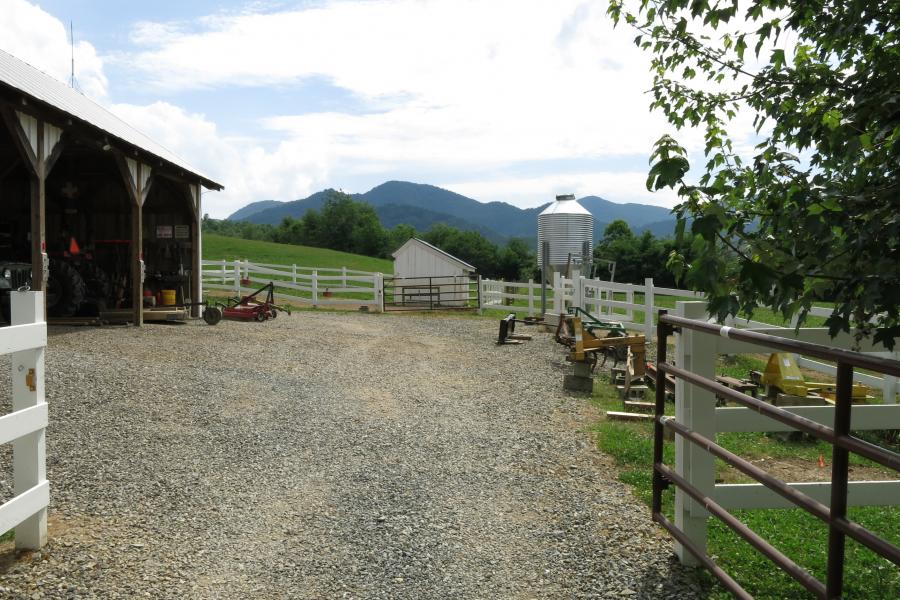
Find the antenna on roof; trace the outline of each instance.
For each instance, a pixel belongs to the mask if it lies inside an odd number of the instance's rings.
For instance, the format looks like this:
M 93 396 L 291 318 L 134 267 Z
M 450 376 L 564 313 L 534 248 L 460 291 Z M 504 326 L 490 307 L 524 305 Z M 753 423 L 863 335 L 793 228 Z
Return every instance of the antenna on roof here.
M 70 19 L 70 48 L 71 66 L 70 87 L 75 88 L 75 78 L 74 55 L 74 40 L 73 25 Z

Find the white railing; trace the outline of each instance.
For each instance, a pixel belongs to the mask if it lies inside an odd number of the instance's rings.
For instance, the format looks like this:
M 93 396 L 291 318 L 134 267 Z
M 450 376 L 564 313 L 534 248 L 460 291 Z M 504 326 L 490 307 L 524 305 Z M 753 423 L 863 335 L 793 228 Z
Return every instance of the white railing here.
M 643 332 L 650 342 L 655 334 L 655 317 L 662 308 L 658 304 L 661 299 L 669 298 L 667 304 L 688 299 L 702 299 L 705 295 L 695 291 L 655 286 L 652 278 L 645 279 L 644 285 L 620 283 L 589 279 L 582 277 L 575 279 L 565 278 L 555 273 L 554 283 L 548 287 L 548 312 L 557 316 L 572 306 L 577 306 L 596 316 L 621 322 L 626 328 Z M 530 280 L 526 283 L 483 280 L 482 296 L 484 308 L 499 308 L 511 312 L 524 312 L 533 317 L 540 312 L 540 285 Z M 856 373 L 856 381 L 881 389 L 885 404 L 894 404 L 900 392 L 900 383 L 896 377 L 890 376 L 881 377 L 864 373 Z M 800 366 L 833 377 L 836 373 L 835 366 L 798 356 L 797 361 Z M 730 319 L 723 324 L 745 328 L 759 327 L 774 328 L 778 326 L 754 320 Z M 812 316 L 827 317 L 831 315 L 830 308 L 814 307 L 809 311 Z M 793 326 L 782 329 L 793 330 Z M 900 357 L 900 353 L 895 353 L 894 357 Z M 520 301 L 528 301 L 526 306 Z M 507 301 L 514 303 L 508 306 Z
M 716 407 L 715 394 L 677 378 L 675 391 L 676 421 L 708 439 L 715 439 L 717 433 L 792 431 L 789 426 L 744 407 Z M 715 462 L 710 452 L 676 435 L 676 472 L 726 509 L 791 508 L 795 506 L 761 484 L 716 484 Z M 675 365 L 714 381 L 717 356 L 723 354 L 768 353 L 770 349 L 725 337 L 684 329 L 676 338 Z M 848 502 L 849 506 L 884 505 L 892 506 L 900 504 L 900 480 L 854 481 L 849 483 Z M 702 505 L 678 489 L 675 501 L 676 525 L 686 532 L 693 541 L 705 549 L 708 513 Z M 887 405 L 853 405 L 851 430 L 900 429 L 900 404 Z M 754 331 L 836 347 L 850 347 L 853 339 L 846 335 L 831 339 L 826 328 L 803 328 L 798 331 L 763 324 Z M 832 428 L 834 420 L 834 406 L 783 407 L 788 411 Z M 804 482 L 788 484 L 828 506 L 830 502 L 830 482 Z M 707 322 L 705 302 L 678 302 L 673 315 Z M 697 564 L 688 551 L 678 545 L 679 556 L 685 564 Z M 868 344 L 861 350 L 882 356 L 891 356 L 882 348 Z M 854 372 L 854 381 L 860 374 Z
M 245 295 L 272 281 L 276 285 L 275 297 L 282 301 L 313 306 L 367 305 L 379 311 L 383 310 L 383 274 L 343 268 L 323 268 L 294 265 L 283 265 L 255 263 L 246 260 L 220 261 L 203 260 L 202 265 L 203 289 L 208 290 L 225 290 L 236 296 Z
M 48 424 L 48 409 L 45 399 L 44 361 L 47 342 L 47 327 L 44 316 L 43 292 L 11 292 L 12 325 L 0 329 L 0 354 L 11 354 L 12 413 L 0 417 L 0 444 L 12 443 L 13 459 L 14 497 L 0 507 L 0 535 L 15 528 L 15 546 L 22 549 L 39 549 L 47 542 L 47 507 L 49 503 L 49 486 L 46 476 L 45 430 Z
M 689 290 L 655 287 L 652 278 L 646 278 L 644 285 L 627 284 L 584 278 L 566 278 L 554 272 L 554 281 L 547 289 L 547 312 L 557 316 L 573 306 L 582 308 L 595 316 L 609 318 L 623 323 L 626 328 L 643 331 L 651 341 L 654 334 L 654 317 L 661 308 L 655 304 L 662 297 L 671 297 L 676 299 L 702 298 L 703 294 Z M 482 297 L 484 309 L 500 307 L 503 311 L 527 313 L 530 317 L 540 313 L 541 307 L 541 285 L 530 280 L 526 283 L 482 279 Z M 636 314 L 644 315 L 642 319 L 637 320 Z

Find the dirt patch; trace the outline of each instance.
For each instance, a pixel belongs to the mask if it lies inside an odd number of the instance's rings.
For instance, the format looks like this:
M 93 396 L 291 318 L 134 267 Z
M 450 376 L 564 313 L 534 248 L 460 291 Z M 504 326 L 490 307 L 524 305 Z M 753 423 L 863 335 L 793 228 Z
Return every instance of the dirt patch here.
M 785 482 L 806 482 L 831 481 L 831 462 L 830 457 L 823 457 L 824 467 L 817 462 L 799 458 L 778 458 L 767 457 L 750 461 L 756 466 Z M 849 469 L 849 480 L 854 481 L 862 481 L 894 479 L 893 475 L 883 469 L 875 467 L 851 465 Z M 728 466 L 724 471 L 720 471 L 719 477 L 726 483 L 755 483 L 755 480 Z

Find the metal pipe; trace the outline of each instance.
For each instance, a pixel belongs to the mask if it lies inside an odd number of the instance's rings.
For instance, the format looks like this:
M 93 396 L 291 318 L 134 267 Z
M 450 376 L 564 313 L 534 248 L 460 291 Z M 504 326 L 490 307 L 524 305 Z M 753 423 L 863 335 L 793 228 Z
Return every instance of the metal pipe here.
M 546 315 L 547 299 L 547 275 L 549 263 L 549 258 L 550 254 L 548 241 L 542 242 L 541 253 L 542 258 L 541 265 L 541 313 L 542 317 Z
M 849 435 L 837 436 L 833 429 L 811 420 L 742 393 L 678 367 L 663 362 L 658 369 L 690 382 L 719 396 L 735 401 L 768 417 L 804 432 L 840 446 L 894 470 L 900 471 L 900 455 L 889 451 Z
M 886 374 L 900 377 L 900 361 L 874 356 L 866 355 L 839 348 L 830 347 L 803 341 L 786 338 L 764 333 L 728 327 L 694 320 L 676 316 L 670 314 L 665 316 L 665 322 L 672 325 L 746 342 L 837 362 L 842 362 L 856 367 L 873 370 Z
M 829 507 L 793 488 L 746 460 L 734 454 L 703 436 L 691 430 L 671 417 L 664 417 L 659 420 L 664 427 L 669 427 L 677 433 L 757 481 L 774 491 L 786 499 L 804 509 L 823 521 L 828 522 L 829 518 Z
M 709 570 L 732 595 L 739 600 L 753 600 L 753 596 L 746 592 L 733 578 L 714 562 L 702 551 L 697 546 L 694 542 L 663 515 L 655 512 L 652 518 L 664 528 L 702 564 L 705 568 Z
M 664 431 L 661 420 L 664 414 L 665 404 L 665 374 L 657 368 L 655 387 L 655 410 L 653 464 L 661 464 L 663 460 Z M 657 365 L 665 364 L 666 359 L 668 335 L 671 327 L 659 321 L 657 325 Z M 652 479 L 652 513 L 660 513 L 662 508 L 662 493 L 664 485 L 661 474 L 654 469 Z M 653 318 L 648 313 L 645 318 Z M 660 314 L 666 314 L 663 310 Z
M 711 513 L 720 519 L 731 529 L 812 593 L 821 598 L 825 598 L 825 586 L 793 561 L 728 512 L 713 500 L 665 465 L 657 464 L 654 468 L 679 487 Z
M 836 599 L 842 596 L 845 551 L 845 534 L 835 525 L 834 520 L 845 520 L 847 511 L 848 465 L 849 454 L 847 449 L 835 444 L 832 451 L 832 467 L 830 523 L 828 545 L 827 580 L 827 597 Z M 839 361 L 837 367 L 834 431 L 838 438 L 849 436 L 851 412 L 853 368 L 848 364 Z
M 900 566 L 900 549 L 856 523 L 842 518 L 833 517 L 829 508 L 770 475 L 757 467 L 693 431 L 669 416 L 659 419 L 664 426 L 668 427 L 754 479 L 765 485 L 783 497 L 862 544 L 883 557 Z

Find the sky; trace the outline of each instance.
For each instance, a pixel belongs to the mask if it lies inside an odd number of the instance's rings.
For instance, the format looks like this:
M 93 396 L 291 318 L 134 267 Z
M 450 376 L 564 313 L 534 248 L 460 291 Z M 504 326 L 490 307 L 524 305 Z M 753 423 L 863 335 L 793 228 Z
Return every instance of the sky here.
M 65 82 L 70 78 L 69 22 L 74 26 L 75 75 L 78 89 L 184 159 L 203 174 L 225 185 L 225 191 L 204 193 L 204 211 L 219 219 L 254 200 L 295 200 L 327 187 L 360 193 L 391 179 L 433 184 L 482 201 L 503 201 L 523 208 L 544 204 L 557 194 L 596 195 L 615 201 L 673 206 L 673 191 L 647 192 L 645 184 L 652 142 L 671 130 L 660 113 L 649 113 L 649 57 L 633 46 L 634 32 L 623 25 L 615 30 L 605 14 L 606 2 L 591 0 L 373 0 L 115 2 L 98 0 L 0 0 L 0 48 Z M 702 147 L 700 134 L 681 131 L 677 138 L 690 149 Z

